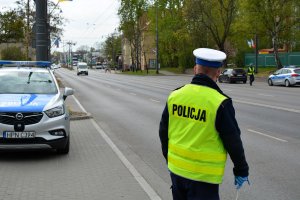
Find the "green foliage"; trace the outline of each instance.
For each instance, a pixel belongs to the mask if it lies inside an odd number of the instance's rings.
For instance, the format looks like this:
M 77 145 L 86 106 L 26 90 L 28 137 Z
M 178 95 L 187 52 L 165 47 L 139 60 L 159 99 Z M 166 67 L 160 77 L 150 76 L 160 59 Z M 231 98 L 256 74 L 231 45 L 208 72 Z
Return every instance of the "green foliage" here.
M 137 0 L 121 0 L 121 6 L 118 13 L 121 17 L 121 28 L 125 38 L 134 43 L 138 35 L 140 27 L 138 25 L 141 19 L 145 16 L 149 17 L 150 25 L 149 29 L 155 37 L 156 31 L 156 13 L 158 17 L 159 53 L 159 60 L 162 67 L 172 67 L 182 69 L 188 68 L 194 66 L 194 59 L 192 52 L 195 48 L 204 47 L 219 49 L 226 52 L 228 56 L 228 63 L 234 63 L 238 66 L 243 66 L 244 60 L 244 53 L 253 53 L 254 49 L 248 47 L 247 40 L 255 40 L 255 35 L 258 36 L 258 49 L 273 48 L 285 48 L 288 50 L 300 50 L 300 23 L 299 19 L 300 13 L 300 0 L 202 0 L 164 0 L 140 1 L 139 5 Z
M 110 63 L 112 68 L 113 67 L 116 65 L 117 62 L 116 59 L 117 56 L 121 55 L 122 50 L 121 49 L 121 38 L 120 36 L 116 36 L 113 34 L 107 38 L 104 43 L 103 48 L 105 57 L 109 59 L 109 61 L 113 61 Z
M 26 60 L 25 57 L 24 53 L 22 52 L 20 48 L 16 47 L 9 47 L 1 51 L 1 59 L 4 60 Z
M 11 42 L 16 42 L 22 40 L 24 37 L 24 33 L 23 35 L 24 30 L 24 26 L 23 19 L 18 15 L 17 11 L 13 10 L 8 11 L 3 13 L 0 13 L 0 43 Z

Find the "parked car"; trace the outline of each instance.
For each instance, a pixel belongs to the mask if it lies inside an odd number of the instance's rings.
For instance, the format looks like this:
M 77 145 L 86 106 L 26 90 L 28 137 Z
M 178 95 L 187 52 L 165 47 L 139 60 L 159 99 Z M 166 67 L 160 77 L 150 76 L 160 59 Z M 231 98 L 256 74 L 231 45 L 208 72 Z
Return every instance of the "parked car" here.
M 295 85 L 300 84 L 300 68 L 283 68 L 278 70 L 268 77 L 268 84 L 269 86 L 278 85 L 284 85 L 287 87 Z
M 225 82 L 233 83 L 237 82 L 241 82 L 246 83 L 247 81 L 247 75 L 245 70 L 241 68 L 235 68 L 233 69 L 225 69 L 220 75 L 218 79 L 218 80 L 220 83 Z
M 288 66 L 283 66 L 283 68 L 297 68 L 297 66 L 293 65 L 286 65 Z
M 68 110 L 65 104 L 65 100 L 68 96 L 73 94 L 73 89 L 65 87 L 63 94 L 60 90 L 57 81 L 50 68 L 50 62 L 13 61 L 0 61 L 0 150 L 31 149 L 56 149 L 57 153 L 66 154 L 69 152 L 70 142 L 70 118 Z
M 104 69 L 104 65 L 103 67 L 102 63 L 96 63 L 95 69 Z
M 77 65 L 77 75 L 83 74 L 88 75 L 88 68 L 87 63 L 82 62 L 78 62 Z

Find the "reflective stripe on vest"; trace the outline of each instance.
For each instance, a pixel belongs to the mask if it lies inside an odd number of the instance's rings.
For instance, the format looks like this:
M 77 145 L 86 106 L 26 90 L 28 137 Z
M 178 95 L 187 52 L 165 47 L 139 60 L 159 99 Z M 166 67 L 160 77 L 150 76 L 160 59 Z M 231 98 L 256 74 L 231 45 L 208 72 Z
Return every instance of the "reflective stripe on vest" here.
M 249 67 L 248 70 L 248 75 L 253 75 L 254 73 L 254 67 Z
M 226 161 L 226 157 L 227 153 L 215 127 L 215 123 L 217 111 L 222 102 L 227 98 L 214 89 L 208 87 L 191 84 L 188 84 L 178 90 L 172 92 L 168 99 L 169 123 L 169 130 L 168 135 L 169 139 L 168 150 L 168 168 L 173 173 L 188 179 L 218 184 L 222 182 Z

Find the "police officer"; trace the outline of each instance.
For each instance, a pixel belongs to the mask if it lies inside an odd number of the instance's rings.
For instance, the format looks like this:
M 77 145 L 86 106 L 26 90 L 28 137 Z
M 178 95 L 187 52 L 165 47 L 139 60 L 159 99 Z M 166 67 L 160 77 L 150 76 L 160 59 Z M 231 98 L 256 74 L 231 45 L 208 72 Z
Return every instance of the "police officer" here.
M 252 86 L 252 84 L 254 81 L 254 74 L 255 70 L 253 64 L 251 63 L 248 68 L 247 73 L 249 76 L 250 86 Z
M 219 200 L 219 184 L 222 183 L 226 161 L 227 153 L 230 155 L 234 165 L 233 171 L 235 178 L 234 184 L 238 190 L 248 179 L 248 168 L 240 135 L 240 130 L 235 117 L 235 112 L 231 98 L 224 94 L 220 89 L 216 83 L 223 62 L 226 58 L 226 54 L 220 51 L 204 48 L 200 48 L 193 51 L 193 53 L 196 58 L 196 64 L 194 68 L 194 76 L 191 83 L 179 88 L 172 92 L 168 98 L 160 123 L 159 132 L 163 155 L 166 159 L 172 182 L 172 192 L 174 200 L 190 200 L 194 199 L 209 200 Z

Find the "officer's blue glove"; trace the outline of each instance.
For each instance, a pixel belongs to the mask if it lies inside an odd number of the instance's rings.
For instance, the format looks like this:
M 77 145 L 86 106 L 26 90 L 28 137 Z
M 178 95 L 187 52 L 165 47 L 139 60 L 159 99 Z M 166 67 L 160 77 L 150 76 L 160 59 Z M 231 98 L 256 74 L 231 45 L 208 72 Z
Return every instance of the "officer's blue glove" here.
M 250 186 L 250 183 L 248 177 L 235 176 L 235 180 L 234 183 L 236 187 L 236 189 L 240 189 L 245 181 L 247 181 Z

